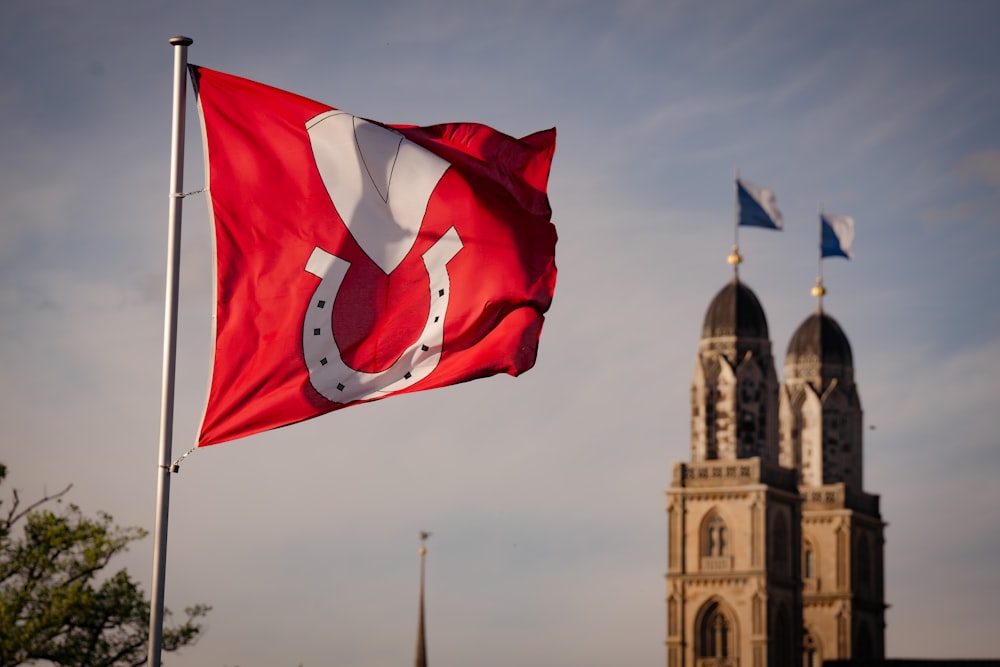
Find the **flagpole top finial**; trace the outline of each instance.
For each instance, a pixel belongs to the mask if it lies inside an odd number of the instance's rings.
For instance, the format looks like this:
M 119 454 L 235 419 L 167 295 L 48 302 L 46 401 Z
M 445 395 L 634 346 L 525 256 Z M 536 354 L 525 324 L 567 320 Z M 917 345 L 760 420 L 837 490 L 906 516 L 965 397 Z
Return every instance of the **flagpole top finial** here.
M 735 267 L 739 265 L 742 261 L 742 257 L 738 251 L 738 245 L 734 245 L 731 254 L 727 258 L 727 263 Z
M 736 246 L 735 245 L 733 251 L 727 258 L 727 263 L 733 267 L 734 275 L 734 280 L 738 279 L 737 278 L 739 266 L 743 259 L 741 255 L 739 254 Z
M 171 45 L 178 46 L 189 46 L 193 43 L 193 39 L 186 36 L 175 36 L 168 40 Z
M 811 295 L 817 298 L 817 312 L 822 314 L 822 300 L 827 291 L 822 282 L 822 278 L 818 276 L 816 285 L 811 288 Z
M 817 277 L 815 285 L 811 289 L 811 294 L 815 297 L 820 298 L 826 294 L 826 288 L 824 287 L 822 277 Z
M 421 557 L 425 556 L 426 550 L 422 544 L 431 536 L 431 533 L 426 531 L 421 531 L 420 533 L 421 547 L 419 553 Z

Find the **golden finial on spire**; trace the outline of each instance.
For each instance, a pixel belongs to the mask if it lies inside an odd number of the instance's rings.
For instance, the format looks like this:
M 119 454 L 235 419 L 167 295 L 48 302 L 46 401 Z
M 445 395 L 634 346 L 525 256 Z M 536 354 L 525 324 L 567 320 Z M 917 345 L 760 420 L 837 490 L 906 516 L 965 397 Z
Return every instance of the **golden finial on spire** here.
M 817 312 L 822 312 L 822 299 L 827 290 L 823 285 L 822 277 L 817 277 L 816 284 L 811 289 L 811 295 L 817 298 Z
M 432 533 L 423 531 L 420 532 L 421 547 L 419 551 L 420 555 L 423 556 L 426 554 L 426 549 L 422 544 L 430 537 Z
M 727 263 L 733 267 L 733 276 L 734 282 L 738 277 L 738 268 L 743 259 L 738 250 L 738 245 L 734 244 L 732 249 L 732 253 L 727 257 Z

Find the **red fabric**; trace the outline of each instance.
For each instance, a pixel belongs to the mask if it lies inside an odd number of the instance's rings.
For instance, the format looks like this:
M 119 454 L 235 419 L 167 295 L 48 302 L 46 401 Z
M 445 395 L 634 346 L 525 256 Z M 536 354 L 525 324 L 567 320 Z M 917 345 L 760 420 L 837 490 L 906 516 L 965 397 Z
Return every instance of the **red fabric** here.
M 315 247 L 350 262 L 332 309 L 332 330 L 343 361 L 357 370 L 376 373 L 391 365 L 421 334 L 433 296 L 422 256 L 451 226 L 458 232 L 463 248 L 446 264 L 451 287 L 438 363 L 426 378 L 389 395 L 439 387 L 504 372 L 515 376 L 533 367 L 544 315 L 550 305 L 556 281 L 554 254 L 556 237 L 545 187 L 556 142 L 554 128 L 517 140 L 483 125 L 459 123 L 425 127 L 384 125 L 450 163 L 429 198 L 417 240 L 403 261 L 387 275 L 365 255 L 338 213 L 318 169 L 305 122 L 333 108 L 293 94 L 230 75 L 191 66 L 204 124 L 217 261 L 217 300 L 213 369 L 198 446 L 207 446 L 305 420 L 362 401 L 334 402 L 314 388 L 304 357 L 303 321 L 320 279 L 303 269 Z

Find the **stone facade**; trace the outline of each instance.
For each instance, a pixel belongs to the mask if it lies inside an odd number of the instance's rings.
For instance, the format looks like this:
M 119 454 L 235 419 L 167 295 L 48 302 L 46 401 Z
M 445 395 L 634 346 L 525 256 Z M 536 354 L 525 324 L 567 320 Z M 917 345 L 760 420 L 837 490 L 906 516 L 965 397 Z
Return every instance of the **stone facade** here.
M 791 339 L 782 386 L 777 384 L 765 314 L 753 292 L 735 278 L 715 296 L 707 311 L 691 387 L 691 461 L 674 464 L 672 482 L 668 490 L 667 661 L 669 667 L 752 667 L 819 666 L 823 660 L 884 657 L 883 529 L 877 497 L 862 492 L 862 415 L 849 344 L 836 322 L 820 312 L 807 319 Z
M 800 502 L 793 472 L 768 465 L 759 457 L 728 461 L 719 460 L 674 464 L 674 480 L 668 495 L 669 533 L 668 548 L 668 664 L 718 666 L 789 664 L 784 661 L 775 662 L 774 653 L 787 653 L 786 659 L 800 652 L 802 616 L 799 551 L 796 546 L 800 541 Z M 778 638 L 778 645 L 771 645 L 770 638 Z
M 804 650 L 806 667 L 818 667 L 823 660 L 884 657 L 884 617 L 883 524 L 878 513 L 878 497 L 853 492 L 844 483 L 816 487 L 799 487 L 803 498 L 802 527 Z

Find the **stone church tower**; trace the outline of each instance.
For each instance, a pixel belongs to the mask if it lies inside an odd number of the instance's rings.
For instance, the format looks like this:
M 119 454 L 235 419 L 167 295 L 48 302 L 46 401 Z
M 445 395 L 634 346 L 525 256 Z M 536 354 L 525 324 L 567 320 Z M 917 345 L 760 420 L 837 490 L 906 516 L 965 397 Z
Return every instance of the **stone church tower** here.
M 780 468 L 778 420 L 779 394 L 765 315 L 754 293 L 735 276 L 713 299 L 706 314 L 692 384 L 691 462 L 674 464 L 672 485 L 668 491 L 668 619 L 667 636 L 668 664 L 672 667 L 771 667 L 798 664 L 802 644 L 801 531 L 801 504 L 794 470 Z
M 667 649 L 668 667 L 818 667 L 822 660 L 884 656 L 883 547 L 878 498 L 862 491 L 862 413 L 854 380 L 850 346 L 838 324 L 820 311 L 806 319 L 793 336 L 786 357 L 785 380 L 778 388 L 765 313 L 753 292 L 735 276 L 713 299 L 706 313 L 691 388 L 691 461 L 675 463 L 668 498 Z
M 802 498 L 802 570 L 803 574 L 804 667 L 818 667 L 823 660 L 883 658 L 885 621 L 883 523 L 879 511 L 879 497 L 863 492 L 862 410 L 853 375 L 853 359 L 849 342 L 837 322 L 820 308 L 797 328 L 789 343 L 780 398 L 780 464 L 797 472 Z

